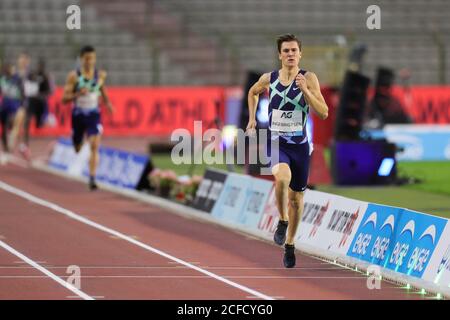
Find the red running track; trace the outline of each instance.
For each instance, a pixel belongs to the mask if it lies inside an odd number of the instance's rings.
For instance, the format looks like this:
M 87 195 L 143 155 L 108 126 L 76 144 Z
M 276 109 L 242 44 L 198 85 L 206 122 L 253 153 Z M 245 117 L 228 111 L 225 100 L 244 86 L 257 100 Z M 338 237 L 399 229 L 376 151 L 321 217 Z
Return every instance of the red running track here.
M 86 185 L 36 170 L 23 168 L 10 164 L 0 167 L 0 181 L 72 212 L 96 223 L 119 232 L 160 251 L 163 255 L 153 252 L 41 205 L 35 203 L 0 188 L 0 240 L 65 281 L 71 275 L 67 269 L 70 265 L 80 266 L 80 290 L 94 299 L 257 299 L 267 296 L 277 299 L 422 299 L 421 295 L 407 291 L 383 281 L 381 290 L 368 290 L 366 284 L 367 280 L 364 275 L 323 262 L 314 258 L 297 253 L 298 267 L 286 270 L 282 266 L 282 248 L 215 225 L 181 217 L 152 206 L 106 191 L 88 192 Z M 0 246 L 0 299 L 80 299 L 82 298 L 40 271 L 26 263 Z M 202 269 L 203 273 L 164 255 L 175 257 Z M 255 296 L 247 290 L 253 290 L 261 295 Z M 232 281 L 234 286 L 225 282 Z

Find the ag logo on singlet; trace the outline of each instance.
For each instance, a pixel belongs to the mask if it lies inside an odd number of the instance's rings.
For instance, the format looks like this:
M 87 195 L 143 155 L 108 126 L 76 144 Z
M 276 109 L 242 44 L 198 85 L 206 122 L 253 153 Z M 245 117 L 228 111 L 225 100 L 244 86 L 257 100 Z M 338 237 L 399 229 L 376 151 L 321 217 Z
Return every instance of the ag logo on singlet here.
M 303 116 L 302 111 L 298 110 L 286 111 L 274 109 L 272 112 L 272 119 L 270 128 L 272 131 L 293 132 L 301 132 L 303 129 Z
M 285 118 L 290 119 L 292 118 L 292 112 L 283 112 L 281 116 L 281 118 Z

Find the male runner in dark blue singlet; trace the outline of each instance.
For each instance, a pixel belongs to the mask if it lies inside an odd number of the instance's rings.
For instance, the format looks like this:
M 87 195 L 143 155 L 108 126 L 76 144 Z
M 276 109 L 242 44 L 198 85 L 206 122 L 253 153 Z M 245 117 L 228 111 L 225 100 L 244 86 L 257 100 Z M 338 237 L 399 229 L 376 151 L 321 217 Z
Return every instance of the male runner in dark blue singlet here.
M 109 99 L 105 89 L 106 71 L 96 69 L 96 54 L 95 49 L 91 46 L 86 46 L 81 49 L 80 56 L 81 67 L 77 70 L 71 71 L 69 74 L 64 88 L 63 103 L 74 102 L 74 106 L 72 112 L 72 140 L 76 152 L 80 152 L 83 142 L 84 136 L 86 135 L 90 145 L 89 176 L 89 188 L 93 190 L 97 189 L 95 177 L 99 156 L 99 149 L 101 134 L 103 130 L 101 125 L 99 97 L 102 96 L 104 102 L 109 111 L 113 113 L 113 107 Z
M 275 192 L 278 210 L 280 215 L 277 229 L 274 235 L 274 241 L 279 245 L 285 245 L 283 262 L 286 268 L 293 268 L 296 262 L 294 242 L 297 229 L 303 210 L 303 197 L 307 185 L 311 150 L 307 135 L 306 126 L 307 116 L 311 107 L 322 120 L 328 117 L 328 108 L 320 91 L 319 82 L 315 73 L 298 68 L 302 53 L 300 40 L 290 33 L 279 37 L 277 41 L 281 69 L 262 75 L 258 81 L 251 87 L 248 94 L 249 116 L 249 121 L 246 132 L 250 133 L 256 129 L 256 109 L 260 94 L 269 89 L 269 122 L 270 138 L 278 142 L 279 150 L 271 150 L 271 143 L 268 144 L 268 149 L 271 160 L 271 169 L 275 179 Z M 278 151 L 278 157 L 273 156 Z

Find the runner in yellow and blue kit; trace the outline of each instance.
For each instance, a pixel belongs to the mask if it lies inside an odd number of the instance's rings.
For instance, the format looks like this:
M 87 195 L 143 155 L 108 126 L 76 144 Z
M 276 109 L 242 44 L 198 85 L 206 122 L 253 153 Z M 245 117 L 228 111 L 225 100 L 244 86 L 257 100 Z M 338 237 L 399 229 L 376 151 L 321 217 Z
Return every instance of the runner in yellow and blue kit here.
M 278 150 L 272 149 L 269 142 L 268 147 L 269 154 L 271 161 L 272 173 L 275 178 L 275 192 L 278 210 L 280 215 L 277 229 L 274 235 L 274 241 L 279 245 L 285 245 L 283 261 L 285 268 L 293 268 L 296 263 L 294 242 L 297 229 L 303 210 L 303 195 L 307 185 L 310 156 L 310 148 L 306 128 L 307 117 L 310 108 L 314 110 L 320 118 L 325 119 L 328 115 L 328 108 L 322 95 L 317 77 L 313 72 L 302 70 L 298 66 L 302 55 L 301 42 L 293 34 L 288 34 L 278 37 L 277 42 L 281 69 L 263 75 L 250 89 L 248 95 L 249 114 L 248 133 L 256 129 L 256 109 L 260 94 L 268 90 L 270 95 L 269 110 L 269 127 L 271 139 L 278 142 Z

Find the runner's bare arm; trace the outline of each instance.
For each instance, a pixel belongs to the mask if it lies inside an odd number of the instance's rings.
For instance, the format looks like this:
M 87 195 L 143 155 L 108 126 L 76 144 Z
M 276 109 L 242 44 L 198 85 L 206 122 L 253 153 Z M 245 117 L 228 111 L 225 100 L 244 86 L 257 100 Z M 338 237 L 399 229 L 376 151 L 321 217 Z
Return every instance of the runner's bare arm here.
M 249 118 L 249 122 L 247 128 L 247 129 L 254 129 L 256 126 L 256 110 L 258 103 L 259 95 L 264 92 L 269 88 L 270 82 L 270 74 L 265 72 L 259 79 L 249 90 L 248 95 Z
M 317 76 L 312 72 L 307 72 L 305 75 L 299 74 L 296 79 L 297 86 L 301 89 L 304 95 L 307 102 L 322 120 L 326 119 L 328 116 L 328 107 L 321 93 L 320 88 L 319 82 Z
M 105 83 L 107 75 L 106 71 L 101 70 L 99 75 L 101 83 L 101 85 L 100 89 L 103 101 L 106 106 L 111 114 L 114 110 L 113 106 L 109 98 L 106 88 Z
M 77 76 L 75 71 L 72 71 L 68 74 L 64 88 L 64 90 L 62 100 L 63 103 L 68 103 L 76 99 L 79 96 L 74 92 L 74 88 L 77 80 Z

